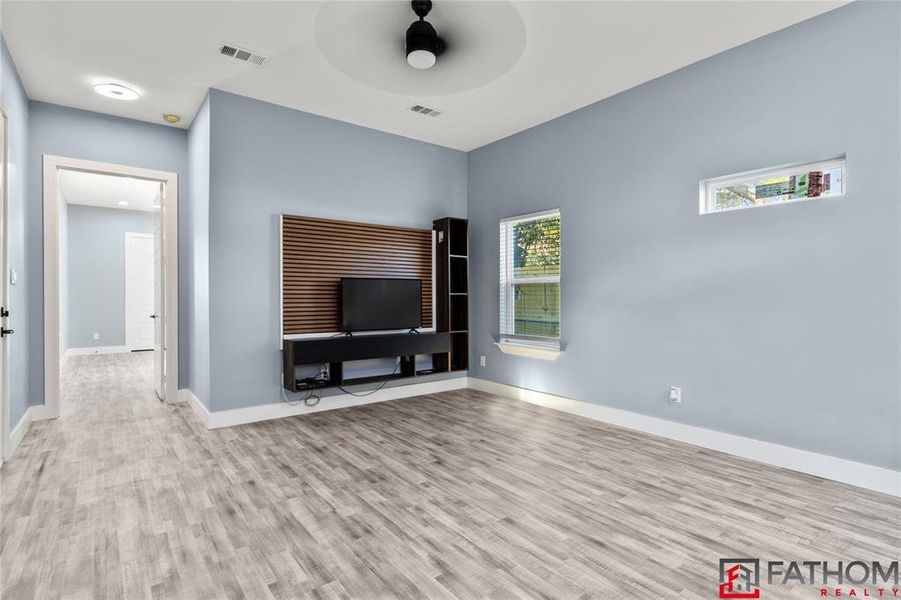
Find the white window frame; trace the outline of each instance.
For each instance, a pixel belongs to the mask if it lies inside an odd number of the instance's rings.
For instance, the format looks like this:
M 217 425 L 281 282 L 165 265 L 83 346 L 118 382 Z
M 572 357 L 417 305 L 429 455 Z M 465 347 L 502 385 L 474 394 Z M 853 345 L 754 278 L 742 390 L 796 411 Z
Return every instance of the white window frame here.
M 504 264 L 500 264 L 499 283 L 499 309 L 500 341 L 496 344 L 503 352 L 538 358 L 555 359 L 560 353 L 560 341 L 563 332 L 562 317 L 562 221 L 560 208 L 556 208 L 538 212 L 508 217 L 500 220 L 500 251 Z M 508 233 L 511 224 L 543 219 L 556 216 L 561 219 L 561 258 L 560 273 L 552 276 L 538 277 L 513 277 L 513 254 Z M 513 333 L 514 329 L 513 292 L 516 284 L 544 284 L 554 283 L 560 284 L 561 302 L 560 327 L 560 336 L 554 337 L 517 335 Z
M 700 181 L 699 188 L 699 211 L 700 215 L 722 213 L 749 209 L 783 205 L 813 200 L 820 200 L 844 196 L 847 191 L 847 158 L 843 155 L 832 159 L 813 162 L 804 162 L 759 169 Z M 761 179 L 784 177 L 812 171 L 826 171 L 841 167 L 842 171 L 841 189 L 833 192 L 826 196 L 802 197 L 766 204 L 728 208 L 719 210 L 715 208 L 715 191 L 720 188 L 755 182 Z

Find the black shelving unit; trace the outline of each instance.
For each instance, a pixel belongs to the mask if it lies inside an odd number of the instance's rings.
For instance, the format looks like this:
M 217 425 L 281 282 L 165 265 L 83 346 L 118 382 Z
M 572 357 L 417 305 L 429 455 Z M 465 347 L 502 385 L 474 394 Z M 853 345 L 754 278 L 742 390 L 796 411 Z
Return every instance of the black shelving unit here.
M 436 305 L 435 326 L 437 332 L 450 333 L 450 352 L 446 355 L 435 355 L 434 370 L 439 371 L 462 371 L 468 369 L 469 326 L 468 276 L 469 272 L 468 220 L 460 218 L 446 217 L 433 222 L 433 228 L 436 233 L 435 295 Z
M 283 358 L 284 388 L 294 392 L 319 388 L 370 383 L 391 379 L 408 378 L 431 374 L 436 369 L 416 370 L 416 355 L 432 355 L 434 361 L 446 361 L 449 354 L 453 352 L 452 333 L 436 333 L 382 334 L 299 339 L 283 341 Z M 366 377 L 348 378 L 344 375 L 344 362 L 371 359 L 376 358 L 400 358 L 398 370 L 395 374 Z M 315 381 L 297 380 L 294 375 L 296 366 L 329 364 L 328 378 Z

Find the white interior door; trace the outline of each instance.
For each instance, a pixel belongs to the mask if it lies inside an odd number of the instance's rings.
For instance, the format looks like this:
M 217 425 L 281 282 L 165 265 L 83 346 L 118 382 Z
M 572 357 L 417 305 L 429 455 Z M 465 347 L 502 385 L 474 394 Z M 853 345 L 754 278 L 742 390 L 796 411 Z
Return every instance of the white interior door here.
M 154 350 L 155 290 L 154 234 L 126 233 L 125 267 L 126 271 L 125 281 L 126 315 L 126 345 L 130 351 Z
M 3 334 L 0 338 L 0 399 L 2 426 L 0 430 L 0 449 L 3 459 L 8 458 L 10 453 L 10 432 L 11 428 L 10 419 L 10 337 L 8 333 L 10 303 L 9 282 L 10 274 L 8 254 L 8 194 L 7 175 L 8 171 L 7 142 L 7 122 L 5 114 L 0 111 L 0 326 L 3 330 Z
M 165 289 L 165 280 L 163 266 L 163 210 L 162 206 L 165 200 L 165 184 L 160 183 L 160 207 L 154 213 L 154 234 L 153 257 L 154 282 L 153 293 L 154 319 L 153 330 L 154 366 L 154 383 L 157 396 L 162 400 L 166 400 L 166 356 L 165 331 L 164 324 L 167 319 L 164 297 Z

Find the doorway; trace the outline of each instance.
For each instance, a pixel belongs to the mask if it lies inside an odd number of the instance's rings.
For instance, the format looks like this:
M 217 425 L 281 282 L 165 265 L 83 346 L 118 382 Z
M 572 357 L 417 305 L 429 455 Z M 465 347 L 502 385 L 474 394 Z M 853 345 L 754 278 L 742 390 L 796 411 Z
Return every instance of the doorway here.
M 158 399 L 169 403 L 178 402 L 177 329 L 177 174 L 61 157 L 44 156 L 45 405 L 45 419 L 60 416 L 61 369 L 68 361 L 89 360 L 77 357 L 99 354 L 120 354 L 138 358 L 135 368 L 152 368 L 153 391 Z

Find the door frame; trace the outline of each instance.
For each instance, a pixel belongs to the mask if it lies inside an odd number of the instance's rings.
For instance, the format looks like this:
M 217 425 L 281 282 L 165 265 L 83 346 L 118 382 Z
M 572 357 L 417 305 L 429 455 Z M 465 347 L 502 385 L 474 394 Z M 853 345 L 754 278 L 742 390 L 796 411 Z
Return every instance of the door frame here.
M 165 316 L 163 325 L 165 345 L 166 403 L 179 402 L 178 385 L 178 177 L 176 173 L 94 161 L 50 155 L 43 155 L 43 267 L 44 303 L 44 405 L 33 407 L 35 420 L 57 418 L 60 413 L 60 368 L 59 345 L 60 341 L 59 304 L 59 240 L 58 173 L 59 169 L 129 177 L 166 183 L 166 197 L 161 201 L 162 221 L 162 282 L 164 286 L 163 308 Z
M 125 328 L 125 347 L 130 351 L 134 351 L 134 339 L 130 336 L 129 321 L 129 304 L 128 281 L 129 246 L 128 243 L 130 239 L 147 239 L 154 240 L 156 236 L 152 233 L 125 232 L 125 251 L 124 255 L 125 265 Z
M 5 105 L 0 105 L 0 124 L 2 139 L 0 167 L 2 182 L 0 186 L 0 247 L 0 296 L 0 302 L 5 308 L 9 308 L 8 302 L 11 292 L 9 288 L 10 274 L 9 245 L 9 167 L 9 113 Z M 5 460 L 12 454 L 11 395 L 11 387 L 10 383 L 11 367 L 9 346 L 12 340 L 6 342 L 5 350 L 0 350 L 0 406 L 0 418 L 3 422 L 0 426 L 0 459 Z M 27 411 L 21 421 L 25 423 L 28 415 Z

